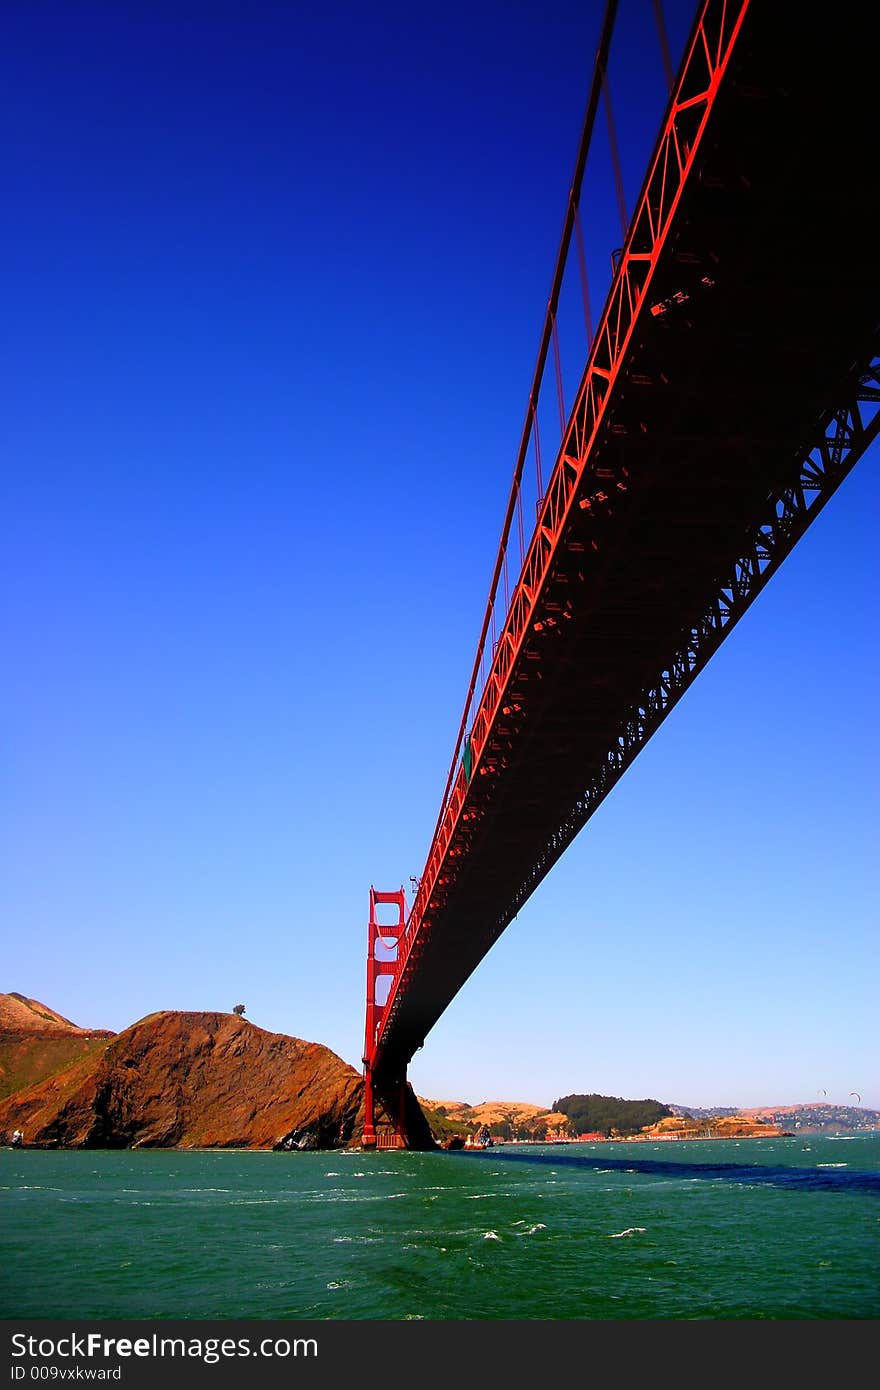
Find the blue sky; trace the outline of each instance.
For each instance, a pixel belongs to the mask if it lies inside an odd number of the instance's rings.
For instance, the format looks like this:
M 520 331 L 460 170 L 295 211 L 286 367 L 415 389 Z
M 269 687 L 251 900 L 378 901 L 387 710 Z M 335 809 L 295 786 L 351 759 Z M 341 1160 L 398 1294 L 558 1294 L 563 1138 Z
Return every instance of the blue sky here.
M 587 97 L 600 4 L 408 6 L 50 3 L 8 5 L 2 54 L 4 337 L 2 633 L 1 988 L 35 996 L 83 1025 L 120 1029 L 154 1009 L 229 1009 L 239 1001 L 259 1026 L 319 1041 L 360 1065 L 369 884 L 394 889 L 422 870 L 459 721 L 512 472 Z M 876 1043 L 877 810 L 876 449 L 867 456 L 433 1030 L 410 1072 L 422 1096 L 550 1102 L 569 1091 L 590 1091 L 703 1105 L 860 1099 L 880 1109 Z M 631 208 L 660 112 L 662 74 L 650 4 L 624 4 L 611 78 Z M 588 170 L 585 215 L 594 304 L 619 230 L 604 144 Z M 681 45 L 689 6 L 666 6 L 673 46 Z

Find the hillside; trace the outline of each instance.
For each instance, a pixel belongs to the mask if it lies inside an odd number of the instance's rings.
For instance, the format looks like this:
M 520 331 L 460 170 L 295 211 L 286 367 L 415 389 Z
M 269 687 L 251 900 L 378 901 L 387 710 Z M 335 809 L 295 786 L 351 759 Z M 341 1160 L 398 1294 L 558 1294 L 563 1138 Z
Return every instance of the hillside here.
M 285 1035 L 269 1033 L 233 1014 L 162 1012 L 151 1015 L 104 1043 L 101 1055 L 80 1057 L 69 1066 L 0 1102 L 0 1135 L 22 1130 L 28 1146 L 125 1148 L 132 1147 L 334 1147 L 360 1136 L 363 1090 L 361 1075 L 324 1046 Z
M 460 1101 L 418 1099 L 436 1140 L 443 1144 L 454 1138 L 466 1140 L 487 1132 L 498 1142 L 554 1142 L 586 1133 L 593 1139 L 663 1140 L 693 1138 L 766 1138 L 794 1132 L 786 1107 L 772 1108 L 700 1110 L 661 1104 L 652 1100 L 635 1101 L 592 1094 L 562 1097 L 551 1111 L 536 1105 L 513 1102 L 484 1102 L 476 1106 Z M 876 1112 L 864 1111 L 849 1115 L 849 1128 L 878 1128 Z M 838 1126 L 844 1127 L 844 1116 L 834 1110 Z M 789 1107 L 799 1115 L 798 1107 Z
M 869 1132 L 880 1129 L 880 1111 L 865 1107 L 834 1103 L 807 1103 L 800 1104 L 754 1107 L 741 1112 L 756 1119 L 783 1126 L 788 1131 L 802 1133 Z
M 435 1137 L 440 1141 L 456 1136 L 466 1137 L 486 1128 L 495 1139 L 511 1139 L 530 1140 L 543 1139 L 565 1130 L 567 1116 L 533 1104 L 503 1101 L 488 1101 L 475 1105 L 457 1101 L 438 1101 L 419 1097 L 419 1103 Z
M 99 1058 L 114 1035 L 111 1031 L 81 1028 L 38 1001 L 17 993 L 0 994 L 0 1100 L 16 1092 L 34 1085 L 68 1067 L 81 1058 Z
M 669 1108 L 653 1099 L 629 1100 L 619 1097 L 610 1097 L 592 1093 L 568 1095 L 554 1101 L 554 1110 L 562 1112 L 570 1134 L 595 1133 L 609 1137 L 637 1135 L 649 1126 L 670 1116 Z
M 779 1126 L 790 1132 L 801 1131 L 805 1133 L 842 1132 L 871 1132 L 880 1128 L 880 1111 L 859 1105 L 823 1101 L 779 1105 L 746 1107 L 691 1107 L 667 1102 L 667 1107 L 676 1115 L 699 1119 L 713 1120 L 723 1116 L 737 1116 L 764 1121 Z
M 675 1115 L 664 1118 L 643 1130 L 639 1138 L 668 1140 L 673 1139 L 700 1139 L 704 1138 L 723 1139 L 780 1137 L 788 1132 L 765 1120 L 741 1114 L 733 1114 L 709 1118 L 697 1118 Z
M 76 1026 L 72 1022 L 40 1002 L 15 992 L 0 995 L 0 1030 L 21 1032 L 30 1031 L 57 1031 L 80 1034 L 89 1031 Z

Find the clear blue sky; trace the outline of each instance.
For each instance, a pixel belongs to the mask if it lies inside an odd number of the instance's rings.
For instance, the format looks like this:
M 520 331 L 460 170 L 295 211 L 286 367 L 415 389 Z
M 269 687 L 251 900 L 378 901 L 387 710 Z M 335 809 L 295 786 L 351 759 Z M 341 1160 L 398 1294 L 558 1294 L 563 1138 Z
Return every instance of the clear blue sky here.
M 3 349 L 2 476 L 2 988 L 35 996 L 83 1025 L 121 1029 L 154 1009 L 246 1009 L 256 1025 L 322 1042 L 357 1066 L 362 1052 L 368 887 L 397 888 L 422 871 L 459 720 L 513 467 L 586 100 L 600 3 L 442 5 L 14 2 L 4 7 L 2 179 Z M 410 1072 L 422 1096 L 550 1102 L 571 1090 L 740 1106 L 830 1098 L 880 1107 L 877 1049 L 877 449 L 857 467 L 768 588 L 438 1023 Z M 627 73 L 612 82 L 631 207 L 658 117 L 661 70 L 648 0 L 622 4 Z M 591 265 L 605 267 L 615 236 L 613 184 L 599 157 L 586 217 Z M 666 6 L 674 46 L 681 43 L 689 5 Z

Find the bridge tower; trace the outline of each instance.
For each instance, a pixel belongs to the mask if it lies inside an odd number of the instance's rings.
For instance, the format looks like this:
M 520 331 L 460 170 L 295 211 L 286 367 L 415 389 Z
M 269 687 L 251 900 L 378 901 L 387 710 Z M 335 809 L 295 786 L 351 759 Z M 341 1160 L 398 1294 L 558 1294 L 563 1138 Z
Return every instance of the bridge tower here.
M 365 1118 L 362 1139 L 362 1147 L 407 1147 L 407 1086 L 405 1068 L 402 1076 L 393 1078 L 390 1083 L 384 1078 L 378 1087 L 373 1068 L 377 1037 L 380 1030 L 392 977 L 396 971 L 406 918 L 406 901 L 403 887 L 394 892 L 379 892 L 371 885 L 368 933 L 366 1017 L 364 1054 Z M 397 907 L 397 918 L 389 924 L 381 923 L 377 909 L 381 904 Z M 376 1101 L 381 1103 L 393 1126 L 376 1131 Z M 388 979 L 388 989 L 381 982 Z

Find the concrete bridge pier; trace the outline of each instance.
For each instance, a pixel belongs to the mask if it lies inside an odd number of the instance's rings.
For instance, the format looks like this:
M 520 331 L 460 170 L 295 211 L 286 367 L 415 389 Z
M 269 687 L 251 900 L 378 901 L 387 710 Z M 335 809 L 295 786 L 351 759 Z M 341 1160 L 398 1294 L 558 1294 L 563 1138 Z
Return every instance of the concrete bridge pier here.
M 414 1091 L 405 1074 L 391 1077 L 373 1071 L 369 1064 L 364 1065 L 365 1116 L 361 1144 L 364 1149 L 402 1149 L 431 1150 L 437 1147 Z

